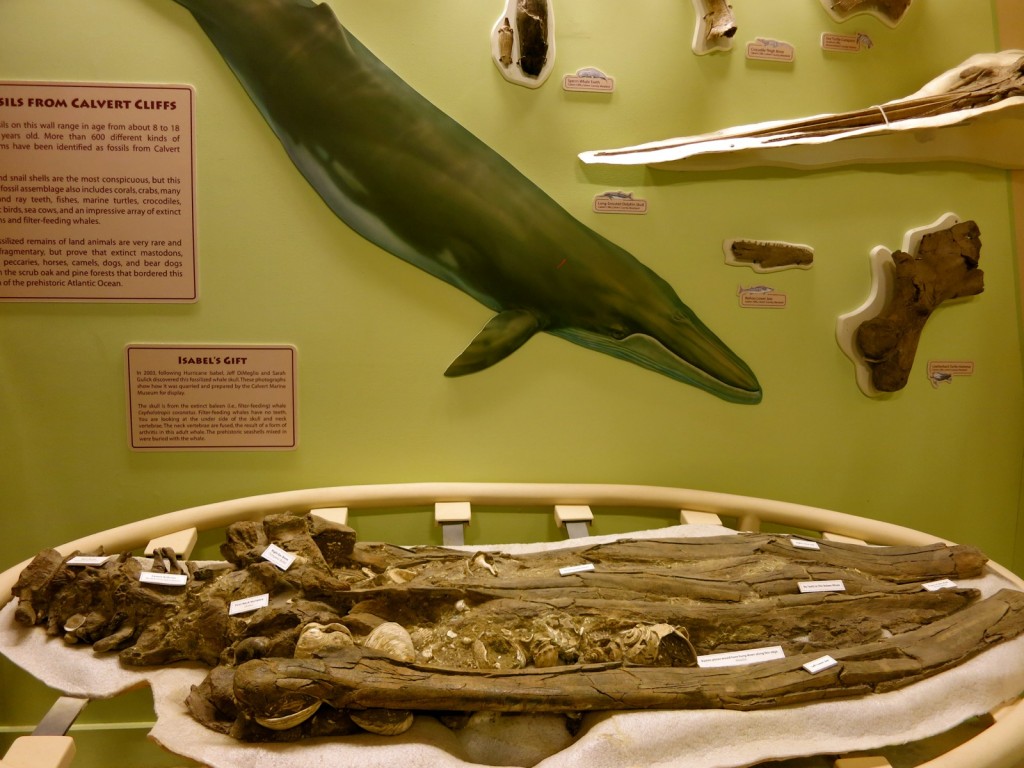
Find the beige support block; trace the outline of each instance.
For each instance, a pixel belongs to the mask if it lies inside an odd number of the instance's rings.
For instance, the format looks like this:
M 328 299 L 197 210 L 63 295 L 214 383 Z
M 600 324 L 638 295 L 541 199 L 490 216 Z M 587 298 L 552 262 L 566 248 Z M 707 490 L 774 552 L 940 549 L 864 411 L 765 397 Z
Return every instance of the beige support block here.
M 452 523 L 460 523 L 468 525 L 471 519 L 471 506 L 470 502 L 461 501 L 457 502 L 436 502 L 434 506 L 435 510 L 435 523 L 441 525 Z
M 594 521 L 593 513 L 590 507 L 586 505 L 560 505 L 556 504 L 554 508 L 554 512 L 557 523 L 561 527 L 568 523 L 575 522 L 581 522 L 588 523 Z
M 824 540 L 837 543 L 842 543 L 864 545 L 867 541 L 857 538 L 829 532 L 823 532 L 822 537 Z
M 680 511 L 680 523 L 694 525 L 714 525 L 719 526 L 723 525 L 721 517 L 714 513 L 704 512 L 684 509 Z
M 348 526 L 348 507 L 322 507 L 320 508 L 314 508 L 309 510 L 310 514 L 315 515 L 329 522 L 341 525 Z
M 70 768 L 75 752 L 74 740 L 67 736 L 23 736 L 15 740 L 6 754 L 0 762 L 1 768 Z
M 149 541 L 144 550 L 145 555 L 151 555 L 159 549 L 172 549 L 179 559 L 188 560 L 198 540 L 198 530 L 194 527 L 155 538 Z
M 850 757 L 837 759 L 834 764 L 834 768 L 893 768 L 886 758 L 878 756 L 866 756 L 864 757 Z

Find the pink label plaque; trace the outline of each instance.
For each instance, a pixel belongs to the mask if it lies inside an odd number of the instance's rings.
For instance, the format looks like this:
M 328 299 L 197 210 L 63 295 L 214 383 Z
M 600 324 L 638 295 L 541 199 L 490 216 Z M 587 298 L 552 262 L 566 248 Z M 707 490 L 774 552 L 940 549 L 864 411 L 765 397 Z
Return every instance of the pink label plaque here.
M 126 349 L 126 387 L 130 446 L 138 450 L 278 450 L 295 448 L 297 441 L 296 412 L 296 349 L 290 346 L 215 346 L 129 345 Z
M 194 302 L 197 298 L 194 208 L 193 89 L 183 85 L 130 85 L 0 82 L 0 301 L 139 302 Z

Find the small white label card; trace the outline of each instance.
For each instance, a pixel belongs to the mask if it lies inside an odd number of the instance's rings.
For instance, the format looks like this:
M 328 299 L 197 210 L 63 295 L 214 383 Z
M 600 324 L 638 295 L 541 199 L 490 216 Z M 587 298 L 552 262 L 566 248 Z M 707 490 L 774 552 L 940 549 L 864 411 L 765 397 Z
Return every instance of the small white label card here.
M 796 538 L 792 538 L 791 541 L 793 547 L 807 550 L 820 550 L 820 546 L 818 542 L 806 539 Z
M 564 576 L 583 572 L 594 571 L 596 567 L 591 563 L 582 564 L 573 566 L 567 566 L 559 569 L 560 575 Z
M 698 667 L 707 668 L 738 666 L 786 658 L 782 646 L 770 646 L 766 647 L 739 651 L 697 656 Z
M 262 594 L 232 601 L 229 605 L 229 615 L 235 615 L 254 611 L 269 605 L 269 593 Z
M 76 556 L 67 560 L 66 564 L 70 566 L 96 566 L 104 564 L 109 558 L 109 556 Z
M 178 574 L 162 572 L 142 572 L 139 578 L 140 582 L 157 585 L 172 586 L 186 586 L 188 579 L 187 574 Z
M 806 663 L 802 665 L 804 669 L 813 674 L 826 670 L 837 665 L 838 663 L 835 659 L 830 656 L 826 655 Z
M 930 591 L 937 591 L 950 588 L 957 588 L 957 583 L 947 578 L 931 582 L 925 583 L 922 585 L 925 590 Z
M 804 593 L 829 592 L 837 592 L 846 590 L 843 580 L 817 580 L 815 581 L 804 581 L 798 582 L 799 592 Z
M 262 554 L 262 558 L 272 563 L 282 570 L 288 570 L 297 557 L 274 544 L 270 544 Z

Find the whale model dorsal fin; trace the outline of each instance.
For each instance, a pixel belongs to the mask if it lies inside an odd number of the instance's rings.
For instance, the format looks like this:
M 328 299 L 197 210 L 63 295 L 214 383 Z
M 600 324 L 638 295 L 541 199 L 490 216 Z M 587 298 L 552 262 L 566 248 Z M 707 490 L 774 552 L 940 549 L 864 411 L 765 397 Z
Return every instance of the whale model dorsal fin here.
M 445 372 L 445 376 L 453 377 L 480 371 L 498 362 L 514 352 L 542 328 L 537 315 L 525 309 L 513 309 L 500 312 L 489 321 L 459 357 L 454 360 Z

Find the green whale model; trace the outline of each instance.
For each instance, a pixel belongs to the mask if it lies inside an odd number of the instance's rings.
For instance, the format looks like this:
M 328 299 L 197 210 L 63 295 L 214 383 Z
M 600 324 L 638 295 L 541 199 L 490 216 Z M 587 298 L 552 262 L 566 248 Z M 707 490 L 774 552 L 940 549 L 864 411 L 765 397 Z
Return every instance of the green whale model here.
M 697 318 L 665 281 L 624 250 L 580 223 L 499 155 L 407 85 L 340 25 L 330 7 L 307 0 L 174 0 L 189 10 L 229 65 L 304 176 L 341 220 L 374 244 L 458 288 L 497 313 L 445 373 L 451 377 L 482 370 L 509 355 L 540 330 L 592 349 L 619 357 L 734 402 L 758 403 L 762 393 L 753 371 Z

